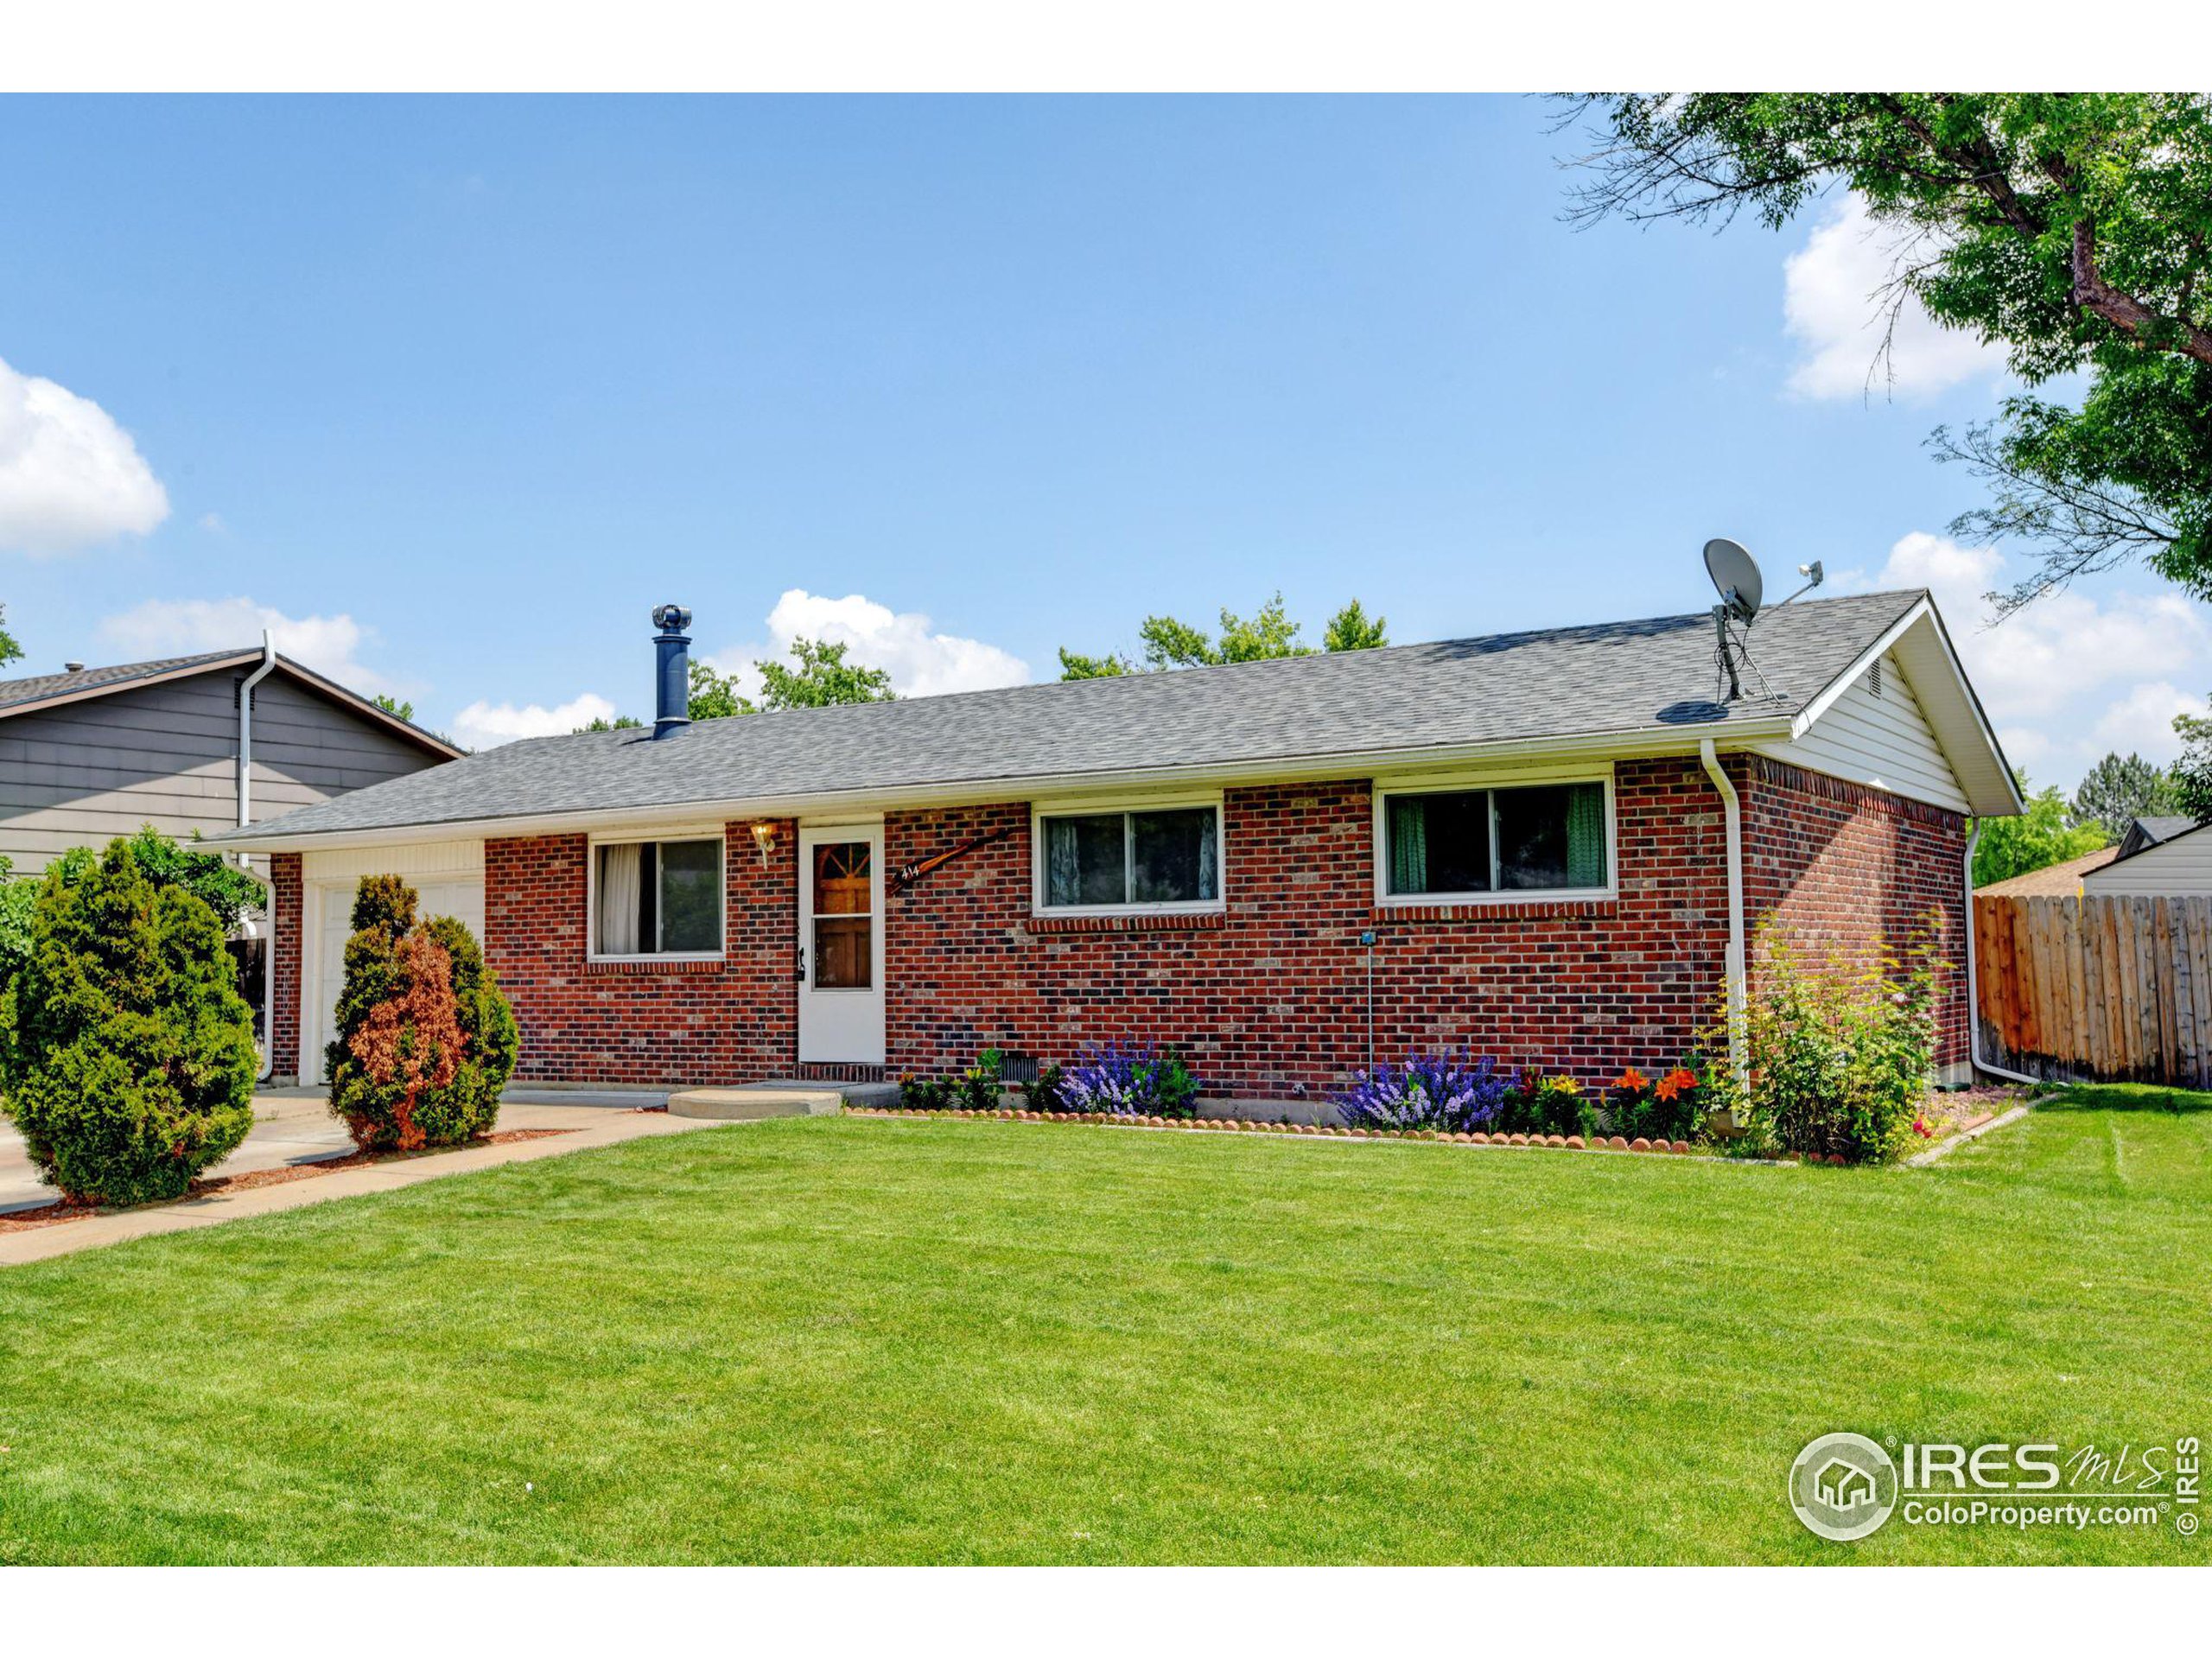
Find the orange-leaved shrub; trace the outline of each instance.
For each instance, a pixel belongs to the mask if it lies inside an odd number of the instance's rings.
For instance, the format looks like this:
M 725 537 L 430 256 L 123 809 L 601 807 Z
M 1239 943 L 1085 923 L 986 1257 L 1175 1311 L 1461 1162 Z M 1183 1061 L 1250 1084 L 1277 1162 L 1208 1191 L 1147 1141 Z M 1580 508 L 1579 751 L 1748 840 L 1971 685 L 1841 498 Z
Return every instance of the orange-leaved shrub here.
M 462 1142 L 487 1134 L 496 1122 L 499 1095 L 516 1063 L 519 1039 L 513 1015 L 466 925 L 448 917 L 416 919 L 417 894 L 396 875 L 364 877 L 357 891 L 344 958 L 345 982 L 337 1008 L 338 1036 L 327 1050 L 332 1107 L 362 1150 L 406 1150 Z

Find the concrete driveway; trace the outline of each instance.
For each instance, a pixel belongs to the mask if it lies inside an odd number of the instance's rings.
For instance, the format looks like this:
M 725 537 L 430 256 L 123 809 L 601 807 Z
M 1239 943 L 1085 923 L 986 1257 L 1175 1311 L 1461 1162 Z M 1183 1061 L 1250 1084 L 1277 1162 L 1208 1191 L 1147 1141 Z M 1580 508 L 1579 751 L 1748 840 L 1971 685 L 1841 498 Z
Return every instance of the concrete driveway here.
M 236 1153 L 207 1173 L 235 1174 L 341 1157 L 353 1149 L 343 1126 L 330 1114 L 323 1091 L 293 1089 L 257 1094 L 255 1124 Z M 588 1093 L 512 1089 L 503 1098 L 499 1128 L 585 1128 L 605 1122 L 610 1111 L 664 1103 L 665 1093 Z M 19 1133 L 0 1119 L 0 1214 L 53 1203 L 57 1192 L 41 1182 Z

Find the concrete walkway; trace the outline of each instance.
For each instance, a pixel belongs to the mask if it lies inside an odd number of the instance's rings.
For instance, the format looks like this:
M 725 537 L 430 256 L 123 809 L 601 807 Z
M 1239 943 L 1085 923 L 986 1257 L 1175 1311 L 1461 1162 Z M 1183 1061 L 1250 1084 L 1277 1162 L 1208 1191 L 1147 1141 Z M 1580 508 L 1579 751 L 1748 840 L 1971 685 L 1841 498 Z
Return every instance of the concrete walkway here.
M 663 1096 L 590 1096 L 516 1090 L 504 1098 L 499 1129 L 559 1129 L 574 1131 L 541 1139 L 477 1147 L 340 1171 L 327 1175 L 0 1235 L 0 1267 L 32 1262 L 127 1240 L 185 1230 L 360 1194 L 394 1190 L 455 1173 L 556 1156 L 643 1138 L 714 1128 L 715 1122 L 636 1110 L 635 1103 L 658 1103 Z M 232 1174 L 342 1157 L 353 1146 L 318 1093 L 284 1091 L 257 1096 L 257 1123 L 238 1151 L 213 1173 Z M 0 1211 L 52 1203 L 55 1192 L 38 1182 L 19 1135 L 0 1125 Z

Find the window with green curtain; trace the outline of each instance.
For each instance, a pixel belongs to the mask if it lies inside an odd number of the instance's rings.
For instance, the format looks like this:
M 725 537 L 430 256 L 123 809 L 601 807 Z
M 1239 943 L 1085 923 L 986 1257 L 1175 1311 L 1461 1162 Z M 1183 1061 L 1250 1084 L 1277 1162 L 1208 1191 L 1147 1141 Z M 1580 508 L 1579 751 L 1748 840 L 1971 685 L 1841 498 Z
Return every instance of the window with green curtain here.
M 1393 896 L 1602 889 L 1609 884 L 1605 785 L 1593 782 L 1388 795 L 1385 815 L 1387 892 Z
M 1604 785 L 1597 783 L 1572 785 L 1569 788 L 1567 817 L 1567 887 L 1573 888 L 1601 888 L 1608 884 Z
M 1421 893 L 1427 890 L 1427 869 L 1425 797 L 1399 796 L 1389 798 L 1388 833 L 1390 874 L 1389 890 L 1393 894 Z

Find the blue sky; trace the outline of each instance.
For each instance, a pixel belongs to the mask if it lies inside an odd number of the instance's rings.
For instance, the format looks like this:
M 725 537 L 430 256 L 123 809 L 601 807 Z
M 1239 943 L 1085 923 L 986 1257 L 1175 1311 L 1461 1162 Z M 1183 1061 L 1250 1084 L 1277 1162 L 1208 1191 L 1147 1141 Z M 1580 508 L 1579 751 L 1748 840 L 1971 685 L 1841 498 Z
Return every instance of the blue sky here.
M 1279 587 L 1309 630 L 1355 594 L 1402 640 L 1692 609 L 1709 602 L 1697 549 L 1714 533 L 1745 540 L 1777 577 L 1816 557 L 1847 584 L 1933 582 L 2016 760 L 2063 784 L 2112 743 L 2168 755 L 2167 721 L 2212 690 L 2212 620 L 2138 571 L 1984 636 L 1973 598 L 2006 567 L 1941 534 L 1978 486 L 1922 451 L 1929 428 L 1987 412 L 2001 386 L 1989 353 L 1916 321 L 1904 332 L 1894 394 L 1866 396 L 1867 290 L 1880 264 L 1839 201 L 1786 230 L 1568 229 L 1549 106 L 1526 99 L 6 100 L 0 111 L 0 595 L 30 671 L 236 643 L 273 620 L 286 647 L 477 742 L 567 726 L 601 707 L 649 713 L 651 604 L 688 602 L 701 648 L 734 664 L 802 630 L 849 637 L 916 691 L 1052 676 L 1055 646 L 1127 647 L 1147 611 L 1249 610 Z

